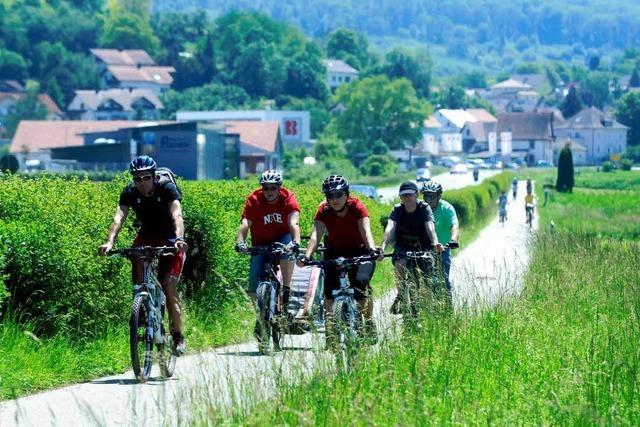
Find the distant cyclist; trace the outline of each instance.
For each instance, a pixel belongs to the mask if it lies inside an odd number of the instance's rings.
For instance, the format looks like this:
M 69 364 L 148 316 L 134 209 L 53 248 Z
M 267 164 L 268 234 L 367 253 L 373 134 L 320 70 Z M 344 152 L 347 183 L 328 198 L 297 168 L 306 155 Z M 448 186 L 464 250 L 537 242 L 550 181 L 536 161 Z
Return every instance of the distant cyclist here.
M 425 202 L 429 204 L 434 215 L 436 233 L 439 242 L 446 244 L 452 241 L 457 243 L 459 236 L 459 228 L 457 215 L 453 206 L 448 202 L 442 199 L 443 188 L 440 184 L 433 181 L 430 181 L 423 184 L 421 191 Z M 451 263 L 451 250 L 448 248 L 441 254 L 447 292 L 451 298 L 451 286 L 449 278 Z
M 288 245 L 293 252 L 297 253 L 300 243 L 299 214 L 299 205 L 293 192 L 282 187 L 283 179 L 280 172 L 273 170 L 264 171 L 259 180 L 260 188 L 254 191 L 247 197 L 242 214 L 241 223 L 236 236 L 236 252 L 245 253 L 249 250 L 246 244 L 247 235 L 250 230 L 252 246 L 267 246 L 273 243 L 278 242 Z M 249 276 L 249 287 L 248 291 L 255 305 L 258 298 L 256 294 L 260 274 L 263 270 L 265 255 L 261 254 L 252 255 Z M 290 285 L 293 272 L 293 262 L 286 259 L 280 259 L 280 265 L 283 281 L 283 306 L 288 303 L 290 295 Z M 256 321 L 254 330 L 259 337 L 259 322 Z
M 526 191 L 527 193 L 531 193 L 532 191 L 532 183 L 531 179 L 527 179 L 526 184 Z
M 508 199 L 505 191 L 503 190 L 502 190 L 498 199 L 499 216 L 505 220 L 507 219 L 507 211 L 506 207 L 508 203 Z
M 328 260 L 335 259 L 342 257 L 348 258 L 366 255 L 378 255 L 379 251 L 376 247 L 371 231 L 368 211 L 362 202 L 354 196 L 350 196 L 348 179 L 340 175 L 332 175 L 323 180 L 322 190 L 327 200 L 321 202 L 314 217 L 314 223 L 305 256 L 306 260 L 311 258 L 323 236 L 327 234 L 324 258 Z M 375 338 L 375 328 L 372 318 L 373 304 L 371 296 L 370 282 L 375 269 L 375 262 L 361 264 L 351 268 L 348 273 L 349 281 L 354 290 L 354 297 L 357 303 L 358 310 L 365 317 L 365 333 L 371 338 Z M 331 347 L 333 342 L 333 291 L 340 289 L 338 267 L 325 267 L 324 288 L 326 320 L 325 332 L 327 339 L 327 347 Z
M 511 184 L 512 190 L 512 195 L 514 200 L 516 199 L 517 193 L 518 180 L 517 177 L 513 177 Z
M 525 196 L 525 201 L 524 199 L 525 207 L 525 216 L 529 209 L 531 210 L 532 218 L 533 219 L 534 217 L 535 207 L 537 203 L 537 199 L 534 194 L 530 191 Z
M 112 249 L 119 231 L 128 216 L 129 209 L 133 209 L 142 225 L 132 246 L 175 246 L 179 252 L 175 255 L 163 256 L 159 261 L 158 278 L 166 295 L 169 315 L 171 320 L 174 350 L 179 355 L 184 354 L 186 347 L 182 329 L 180 298 L 176 289 L 186 257 L 187 246 L 184 237 L 184 228 L 181 202 L 182 196 L 173 182 L 156 183 L 156 163 L 150 156 L 140 155 L 130 162 L 129 170 L 134 182 L 126 186 L 120 195 L 118 206 L 109 230 L 107 242 L 99 247 L 99 254 L 103 256 Z M 139 283 L 143 277 L 143 261 L 132 261 L 132 273 L 134 283 Z
M 443 247 L 439 242 L 435 230 L 434 219 L 431 207 L 426 203 L 418 199 L 418 187 L 414 182 L 408 181 L 401 184 L 399 190 L 400 204 L 395 205 L 389 217 L 381 245 L 381 256 L 390 240 L 395 242 L 393 255 L 402 255 L 410 251 L 426 251 L 435 248 L 437 252 L 442 253 Z M 401 258 L 393 260 L 396 276 L 397 296 L 391 308 L 391 313 L 398 314 L 400 301 L 402 301 L 403 286 L 400 280 L 406 268 L 407 260 Z

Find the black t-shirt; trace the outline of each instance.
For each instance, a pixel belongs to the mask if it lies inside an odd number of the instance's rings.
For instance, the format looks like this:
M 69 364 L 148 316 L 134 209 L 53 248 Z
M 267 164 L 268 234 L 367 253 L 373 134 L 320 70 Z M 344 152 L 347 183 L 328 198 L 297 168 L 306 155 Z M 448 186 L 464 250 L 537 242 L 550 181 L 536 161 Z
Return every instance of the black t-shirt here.
M 144 197 L 136 188 L 134 184 L 131 184 L 124 189 L 120 195 L 119 204 L 132 208 L 136 214 L 137 218 L 142 224 L 140 235 L 146 238 L 175 238 L 175 228 L 173 219 L 171 215 L 170 208 L 171 203 L 175 200 L 181 201 L 182 199 L 176 185 L 171 182 L 161 184 L 155 184 L 154 191 L 151 197 Z
M 390 215 L 389 219 L 396 223 L 395 236 L 396 245 L 408 249 L 418 250 L 421 249 L 427 249 L 433 244 L 428 237 L 425 222 L 434 222 L 433 214 L 429 205 L 421 201 L 417 201 L 417 206 L 414 212 L 408 213 L 402 204 L 395 205 Z

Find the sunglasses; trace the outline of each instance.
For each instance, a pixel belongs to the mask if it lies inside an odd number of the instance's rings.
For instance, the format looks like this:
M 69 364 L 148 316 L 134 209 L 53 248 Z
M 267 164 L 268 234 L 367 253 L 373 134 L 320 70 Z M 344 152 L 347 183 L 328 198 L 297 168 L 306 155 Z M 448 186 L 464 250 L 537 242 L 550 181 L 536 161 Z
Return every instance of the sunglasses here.
M 150 175 L 145 175 L 143 176 L 135 176 L 133 177 L 133 181 L 138 182 L 146 182 L 152 179 L 152 176 Z
M 264 186 L 262 187 L 263 191 L 268 191 L 270 192 L 275 191 L 276 191 L 280 188 L 277 186 Z
M 436 194 L 424 194 L 424 199 L 427 200 L 434 200 L 438 198 L 439 196 Z
M 345 192 L 331 192 L 333 193 L 328 193 L 327 192 L 326 197 L 328 200 L 335 199 L 339 199 L 345 195 Z

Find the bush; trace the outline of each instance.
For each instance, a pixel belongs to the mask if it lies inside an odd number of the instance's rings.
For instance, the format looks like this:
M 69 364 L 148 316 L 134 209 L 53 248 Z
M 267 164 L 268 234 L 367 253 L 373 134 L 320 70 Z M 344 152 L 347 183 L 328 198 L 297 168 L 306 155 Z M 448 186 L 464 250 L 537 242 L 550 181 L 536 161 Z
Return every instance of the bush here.
M 0 272 L 5 278 L 4 287 L 0 287 L 0 314 L 4 316 L 9 312 L 20 322 L 33 324 L 35 334 L 49 336 L 60 333 L 76 338 L 89 337 L 104 334 L 109 324 L 127 322 L 131 299 L 130 264 L 122 259 L 99 258 L 96 249 L 104 242 L 120 192 L 128 180 L 120 179 L 110 183 L 96 183 L 85 180 L 43 177 L 26 179 L 14 176 L 2 179 L 0 190 Z M 192 182 L 179 182 L 183 193 L 186 236 L 189 248 L 181 289 L 185 289 L 189 308 L 218 316 L 233 317 L 238 303 L 243 297 L 241 289 L 247 282 L 249 258 L 237 255 L 234 250 L 235 236 L 245 198 L 258 185 L 244 181 Z M 310 233 L 313 216 L 323 196 L 317 185 L 293 186 L 301 207 L 301 229 L 304 236 Z M 382 231 L 378 218 L 389 212 L 389 206 L 363 200 L 370 212 L 373 233 L 379 241 Z M 117 247 L 128 247 L 136 234 L 132 213 L 119 235 Z M 1 263 L 3 253 L 5 264 Z
M 613 162 L 609 161 L 604 161 L 601 166 L 601 170 L 604 172 L 612 172 L 615 168 L 615 166 Z
M 621 169 L 625 171 L 630 171 L 633 165 L 633 161 L 625 158 L 626 159 L 622 159 L 621 164 Z

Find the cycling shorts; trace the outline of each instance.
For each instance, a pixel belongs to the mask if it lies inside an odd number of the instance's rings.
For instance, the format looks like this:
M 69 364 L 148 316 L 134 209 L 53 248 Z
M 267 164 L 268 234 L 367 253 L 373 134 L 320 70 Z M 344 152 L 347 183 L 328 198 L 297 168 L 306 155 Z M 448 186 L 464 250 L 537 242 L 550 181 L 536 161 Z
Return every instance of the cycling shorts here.
M 176 277 L 180 277 L 186 258 L 186 252 L 182 252 L 174 255 L 167 255 L 159 258 L 158 267 L 158 278 L 161 280 L 166 273 Z M 169 239 L 163 238 L 149 238 L 138 235 L 133 242 L 133 246 L 174 246 L 174 242 Z

